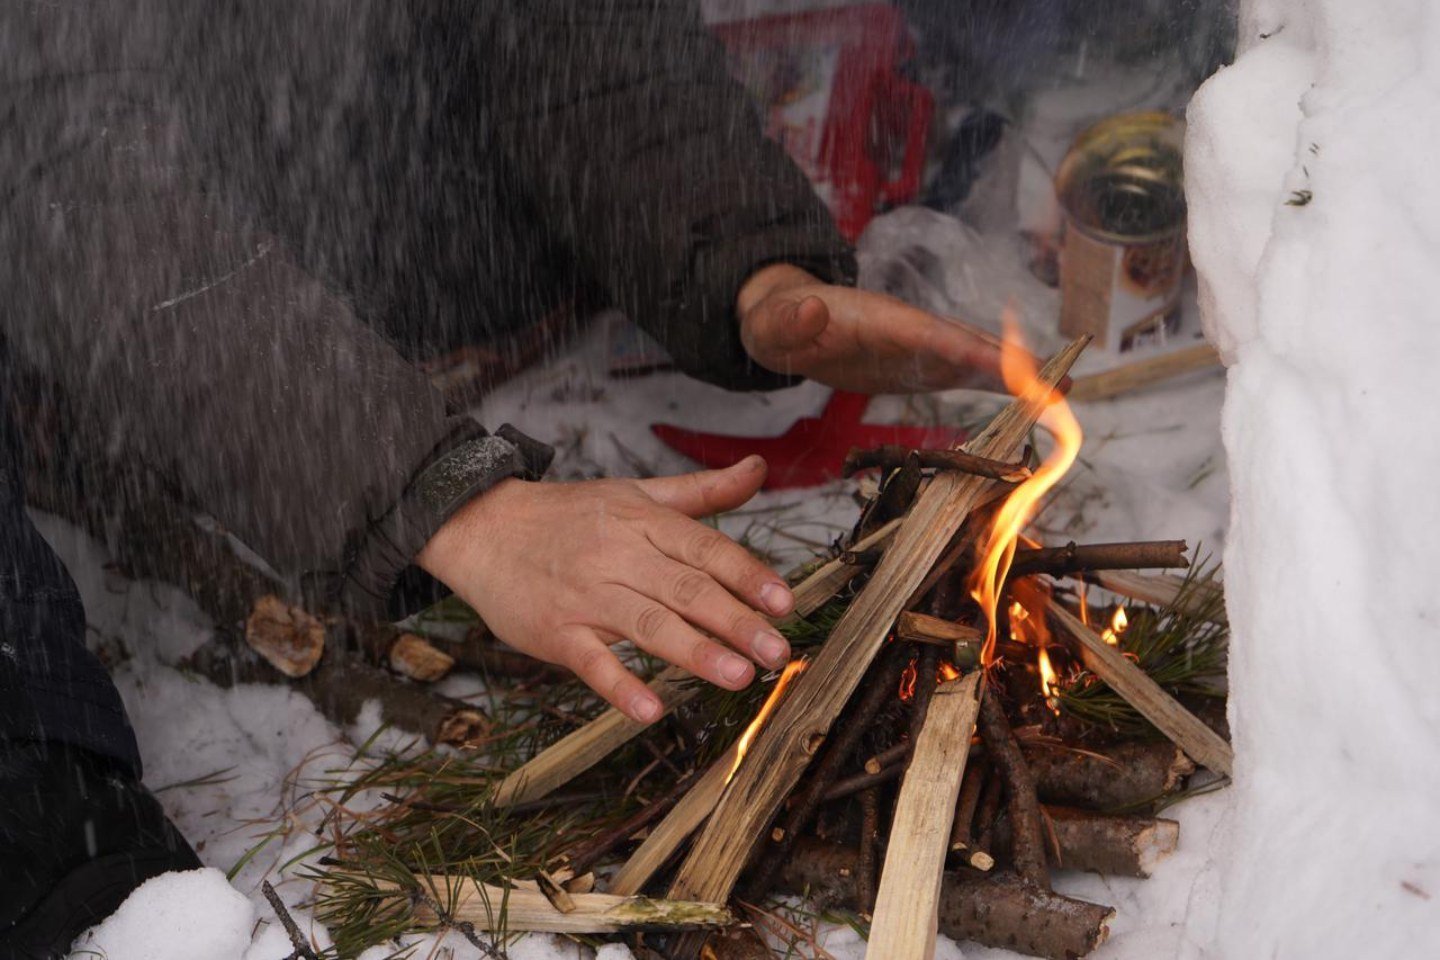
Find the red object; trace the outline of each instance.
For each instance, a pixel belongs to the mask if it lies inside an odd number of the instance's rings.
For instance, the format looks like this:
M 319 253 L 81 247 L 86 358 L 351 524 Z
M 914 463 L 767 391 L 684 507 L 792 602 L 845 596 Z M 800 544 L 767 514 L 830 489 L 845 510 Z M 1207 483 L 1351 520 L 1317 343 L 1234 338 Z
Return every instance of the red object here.
M 770 464 L 765 489 L 785 489 L 818 485 L 840 477 L 844 458 L 852 447 L 870 448 L 890 443 L 917 449 L 945 448 L 963 438 L 956 429 L 864 424 L 862 418 L 870 398 L 863 394 L 836 390 L 819 417 L 801 418 L 780 436 L 765 438 L 740 437 L 699 432 L 662 424 L 652 425 L 651 430 L 668 446 L 710 468 L 727 467 L 752 454 L 761 454 Z
M 714 31 L 728 49 L 734 72 L 766 109 L 766 133 L 783 145 L 830 208 L 842 233 L 853 242 L 880 208 L 912 201 L 920 190 L 926 155 L 926 144 L 934 108 L 930 91 L 904 78 L 899 69 L 914 51 L 902 14 L 888 4 L 863 4 L 714 25 Z
M 734 72 L 767 109 L 766 133 L 784 146 L 828 205 L 842 233 L 854 242 L 879 208 L 913 201 L 921 186 L 934 103 L 930 91 L 905 79 L 899 68 L 914 50 L 901 13 L 887 4 L 863 4 L 717 25 L 713 28 L 729 52 Z M 766 489 L 813 486 L 839 477 L 845 455 L 853 447 L 899 444 L 915 448 L 936 448 L 957 441 L 956 430 L 863 424 L 868 396 L 837 390 L 818 418 L 803 418 L 778 437 L 752 438 L 694 432 L 670 425 L 651 426 L 665 444 L 708 467 L 724 467 L 757 452 L 771 464 Z

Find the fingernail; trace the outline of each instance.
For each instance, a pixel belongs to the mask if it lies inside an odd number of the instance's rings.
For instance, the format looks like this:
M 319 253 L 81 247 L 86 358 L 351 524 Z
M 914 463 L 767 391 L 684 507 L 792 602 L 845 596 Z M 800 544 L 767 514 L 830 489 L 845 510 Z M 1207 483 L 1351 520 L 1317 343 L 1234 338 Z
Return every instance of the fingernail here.
M 632 717 L 643 723 L 650 723 L 658 718 L 661 710 L 660 705 L 655 699 L 644 695 L 638 695 L 631 700 L 630 709 Z
M 740 683 L 746 678 L 751 668 L 748 661 L 740 657 L 728 653 L 720 660 L 719 669 L 722 676 L 731 683 Z
M 769 667 L 779 667 L 789 658 L 789 644 L 777 633 L 767 630 L 758 632 L 752 646 L 757 657 Z
M 781 616 L 789 613 L 793 607 L 793 595 L 787 586 L 778 582 L 772 582 L 764 585 L 760 591 L 760 598 L 763 605 L 772 615 Z

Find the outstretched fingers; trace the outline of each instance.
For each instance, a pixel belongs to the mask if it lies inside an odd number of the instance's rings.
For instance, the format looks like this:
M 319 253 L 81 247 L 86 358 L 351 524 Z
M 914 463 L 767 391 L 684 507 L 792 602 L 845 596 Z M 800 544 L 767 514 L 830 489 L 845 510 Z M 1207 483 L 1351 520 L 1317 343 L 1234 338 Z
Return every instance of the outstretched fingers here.
M 743 547 L 716 529 L 676 516 L 655 520 L 646 531 L 650 541 L 668 558 L 705 574 L 753 608 L 775 617 L 788 615 L 794 608 L 793 594 L 782 578 Z
M 649 725 L 664 713 L 661 701 L 646 684 L 628 670 L 595 631 L 585 626 L 575 625 L 560 629 L 558 638 L 563 648 L 562 664 L 570 669 L 588 686 L 613 706 L 635 721 Z
M 633 591 L 623 589 L 606 598 L 607 617 L 605 627 L 626 637 L 647 652 L 726 689 L 736 690 L 744 688 L 753 680 L 755 672 L 753 663 L 701 633 L 665 605 Z

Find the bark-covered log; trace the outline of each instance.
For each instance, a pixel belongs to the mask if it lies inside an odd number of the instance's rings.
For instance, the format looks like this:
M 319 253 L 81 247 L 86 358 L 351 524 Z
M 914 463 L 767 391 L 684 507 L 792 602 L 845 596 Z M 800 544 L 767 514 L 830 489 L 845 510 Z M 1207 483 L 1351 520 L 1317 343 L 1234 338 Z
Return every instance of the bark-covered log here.
M 1035 779 L 1038 795 L 1043 802 L 1103 811 L 1139 806 L 1179 790 L 1187 777 L 1195 771 L 1195 764 L 1177 747 L 1166 741 L 1126 743 L 1112 746 L 1076 748 L 1042 743 L 1027 743 L 1023 747 L 1026 760 Z
M 943 884 L 939 918 L 939 931 L 955 940 L 965 940 L 1052 960 L 1070 960 L 1088 955 L 1108 938 L 1113 908 L 1059 895 L 1007 872 L 979 875 L 948 873 Z
M 1035 886 L 1010 873 L 974 874 L 950 871 L 944 875 L 939 906 L 939 931 L 952 938 L 1013 950 L 1027 955 L 1065 960 L 1086 955 L 1105 941 L 1114 911 L 1108 907 L 1066 897 Z M 809 893 L 812 899 L 824 905 L 853 906 L 857 892 L 855 874 L 856 853 L 855 849 L 807 839 L 796 845 L 795 855 L 784 865 L 780 880 L 786 892 Z
M 993 692 L 982 699 L 979 720 L 979 730 L 989 752 L 992 767 L 1005 784 L 1012 831 L 1012 858 L 1015 868 L 1021 877 L 1038 887 L 1048 888 L 1049 884 L 1039 806 L 1034 779 L 1020 749 L 997 695 Z
M 490 721 L 482 712 L 464 702 L 439 695 L 363 662 L 358 656 L 331 650 L 310 674 L 297 680 L 287 680 L 254 652 L 222 637 L 204 646 L 180 666 L 196 671 L 224 688 L 240 683 L 284 683 L 311 699 L 323 715 L 341 727 L 355 722 L 365 704 L 373 699 L 380 707 L 382 723 L 429 738 L 432 742 L 459 746 L 474 743 L 490 731 Z
M 1179 825 L 1174 820 L 1137 816 L 1113 816 L 1057 806 L 1046 806 L 1042 812 L 1054 844 L 1046 843 L 1046 850 L 1051 866 L 1058 868 L 1096 872 L 1104 875 L 1148 878 L 1158 864 L 1174 852 L 1178 843 Z M 997 826 L 997 845 L 1002 851 L 1008 849 L 1010 839 L 1008 817 Z

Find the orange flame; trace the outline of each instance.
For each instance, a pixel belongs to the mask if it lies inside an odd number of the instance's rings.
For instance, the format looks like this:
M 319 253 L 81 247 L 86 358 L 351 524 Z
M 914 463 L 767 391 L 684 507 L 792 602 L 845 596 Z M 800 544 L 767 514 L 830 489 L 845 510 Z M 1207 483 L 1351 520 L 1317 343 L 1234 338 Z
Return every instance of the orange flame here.
M 752 721 L 736 743 L 736 756 L 725 781 L 727 785 L 738 770 L 754 738 L 778 704 L 787 686 L 792 680 L 806 669 L 809 661 L 805 658 L 800 658 L 789 663 L 784 669 L 777 681 L 775 686 Z
M 1041 499 L 1064 475 L 1078 455 L 1082 432 L 1064 399 L 1041 382 L 1029 354 L 1022 347 L 1017 325 L 1007 310 L 1002 355 L 1002 370 L 1007 388 L 1016 396 L 1036 396 L 1047 390 L 1045 408 L 1038 421 L 1054 435 L 1056 446 L 1031 477 L 1014 490 L 999 510 L 981 551 L 982 560 L 970 585 L 972 594 L 985 612 L 988 626 L 986 641 L 982 650 L 982 664 L 992 663 L 997 638 L 996 615 L 998 592 L 1009 570 L 1019 536 Z
M 941 682 L 949 682 L 960 678 L 961 672 L 956 666 L 948 661 L 941 661 L 938 668 L 938 677 Z
M 1111 646 L 1118 646 L 1120 637 L 1128 627 L 1128 618 L 1123 604 L 1118 606 L 1112 615 L 1110 625 L 1101 634 L 1102 639 Z
M 1059 714 L 1058 698 L 1060 691 L 1059 677 L 1053 667 L 1046 646 L 1038 646 L 1037 664 L 1040 675 L 1042 688 L 1047 706 L 1055 713 Z

